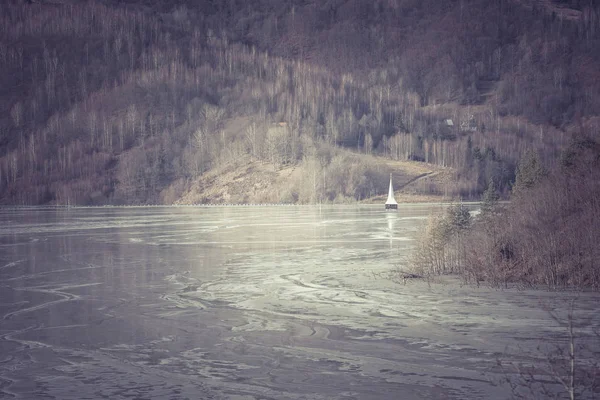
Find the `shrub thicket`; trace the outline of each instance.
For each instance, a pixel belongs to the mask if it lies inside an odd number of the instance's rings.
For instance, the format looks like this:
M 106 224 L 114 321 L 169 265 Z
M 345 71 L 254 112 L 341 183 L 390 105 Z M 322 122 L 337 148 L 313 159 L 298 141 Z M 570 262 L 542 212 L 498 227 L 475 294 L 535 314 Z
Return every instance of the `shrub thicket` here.
M 413 270 L 418 274 L 427 276 L 454 273 L 460 272 L 464 261 L 463 240 L 468 228 L 471 224 L 471 216 L 468 210 L 461 204 L 452 204 L 443 213 L 430 215 L 427 223 L 420 233 L 418 243 L 412 257 Z
M 530 153 L 520 164 L 516 192 L 509 206 L 504 208 L 493 207 L 494 212 L 485 211 L 468 231 L 460 230 L 460 234 L 448 235 L 448 225 L 449 215 L 432 219 L 425 230 L 425 234 L 415 252 L 415 266 L 433 273 L 458 272 L 465 280 L 478 283 L 484 281 L 494 286 L 515 284 L 526 287 L 544 285 L 550 288 L 572 287 L 600 289 L 600 264 L 598 260 L 600 253 L 600 143 L 588 137 L 576 137 L 563 156 L 561 166 L 547 174 Z M 448 265 L 448 254 L 460 254 L 452 262 Z M 494 197 L 489 194 L 487 204 Z

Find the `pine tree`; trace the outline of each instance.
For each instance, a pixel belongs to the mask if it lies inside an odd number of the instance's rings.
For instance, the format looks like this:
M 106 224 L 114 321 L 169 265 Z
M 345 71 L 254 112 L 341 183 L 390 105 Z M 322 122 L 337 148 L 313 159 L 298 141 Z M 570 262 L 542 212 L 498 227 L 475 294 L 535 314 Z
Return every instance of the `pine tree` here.
M 487 188 L 483 194 L 482 200 L 481 211 L 483 215 L 489 215 L 493 211 L 497 204 L 499 199 L 499 195 L 497 192 L 495 184 L 493 180 L 490 180 Z
M 464 204 L 454 204 L 449 206 L 447 210 L 445 219 L 449 227 L 449 234 L 456 234 L 461 232 L 470 226 L 471 222 L 471 216 L 467 208 L 462 205 Z
M 518 164 L 516 174 L 516 178 L 512 190 L 513 195 L 518 196 L 525 191 L 537 185 L 547 174 L 546 169 L 542 166 L 538 156 L 535 152 L 528 150 Z

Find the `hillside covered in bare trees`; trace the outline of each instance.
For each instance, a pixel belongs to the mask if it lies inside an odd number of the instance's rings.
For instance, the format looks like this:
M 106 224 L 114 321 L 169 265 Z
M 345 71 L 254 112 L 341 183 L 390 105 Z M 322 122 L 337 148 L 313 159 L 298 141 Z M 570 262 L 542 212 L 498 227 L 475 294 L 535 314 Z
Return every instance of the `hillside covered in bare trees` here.
M 84 2 L 64 0 L 10 1 L 0 5 L 0 204 L 132 204 L 225 201 L 224 197 L 211 197 L 218 172 L 243 169 L 257 194 L 276 184 L 270 196 L 230 197 L 230 202 L 263 200 L 293 202 L 344 201 L 368 198 L 385 191 L 389 171 L 402 171 L 405 182 L 434 170 L 451 171 L 450 183 L 422 185 L 421 193 L 478 199 L 491 182 L 504 197 L 510 190 L 518 162 L 527 151 L 535 151 L 544 165 L 555 164 L 575 133 L 597 138 L 600 131 L 600 6 L 592 0 L 522 2 L 514 0 L 332 0 L 317 2 L 302 0 L 209 1 L 92 0 Z M 254 171 L 265 172 L 274 179 L 255 179 Z

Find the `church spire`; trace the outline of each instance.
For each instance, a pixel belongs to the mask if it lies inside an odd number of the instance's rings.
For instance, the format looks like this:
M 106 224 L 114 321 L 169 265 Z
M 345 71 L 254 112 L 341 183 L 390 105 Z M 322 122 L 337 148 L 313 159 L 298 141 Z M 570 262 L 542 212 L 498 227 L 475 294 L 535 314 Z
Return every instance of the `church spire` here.
M 394 197 L 394 193 L 392 181 L 392 175 L 390 172 L 390 180 L 389 187 L 388 196 L 387 200 L 385 204 L 385 209 L 397 209 L 398 204 L 397 203 Z

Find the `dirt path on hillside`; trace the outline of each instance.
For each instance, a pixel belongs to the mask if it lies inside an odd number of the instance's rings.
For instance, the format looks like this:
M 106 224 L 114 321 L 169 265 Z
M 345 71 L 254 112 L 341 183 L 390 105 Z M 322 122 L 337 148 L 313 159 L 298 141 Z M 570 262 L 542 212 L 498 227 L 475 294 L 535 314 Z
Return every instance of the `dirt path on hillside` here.
M 431 177 L 435 176 L 439 174 L 439 171 L 429 171 L 431 172 L 424 173 L 417 176 L 411 179 L 407 182 L 399 187 L 397 190 L 401 190 L 413 183 L 427 177 Z

